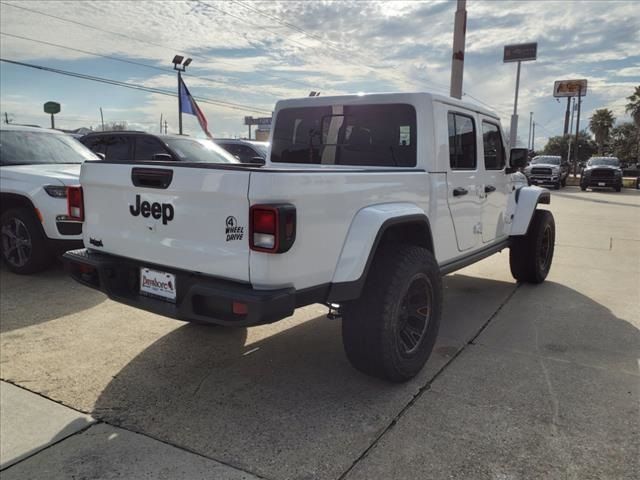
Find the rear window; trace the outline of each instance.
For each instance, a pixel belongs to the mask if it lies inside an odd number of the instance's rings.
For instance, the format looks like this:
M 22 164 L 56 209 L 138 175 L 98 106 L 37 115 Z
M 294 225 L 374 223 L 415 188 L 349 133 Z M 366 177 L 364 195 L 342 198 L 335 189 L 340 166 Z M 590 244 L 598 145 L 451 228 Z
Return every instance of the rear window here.
M 279 110 L 274 128 L 271 161 L 278 163 L 317 164 L 367 166 L 412 167 L 416 165 L 416 114 L 413 106 L 405 104 L 379 104 L 375 105 L 338 105 L 323 107 L 308 107 Z
M 50 164 L 66 164 L 81 163 L 86 160 L 95 160 L 99 158 L 78 141 L 70 136 L 46 131 L 35 131 L 1 130 L 0 135 L 0 165 L 9 165 Z
M 236 158 L 210 140 L 169 137 L 164 137 L 165 141 L 181 161 L 201 163 L 240 163 Z

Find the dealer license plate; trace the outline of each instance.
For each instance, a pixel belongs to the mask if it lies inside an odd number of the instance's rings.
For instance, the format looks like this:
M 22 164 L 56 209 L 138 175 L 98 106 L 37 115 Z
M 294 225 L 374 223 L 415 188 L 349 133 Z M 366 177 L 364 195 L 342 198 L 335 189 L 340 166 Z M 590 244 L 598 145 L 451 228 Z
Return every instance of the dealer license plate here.
M 598 186 L 604 186 L 606 185 L 605 182 L 598 182 Z
M 165 300 L 175 303 L 176 301 L 176 279 L 174 274 L 150 269 L 141 266 L 140 271 L 140 293 L 148 296 L 159 297 Z

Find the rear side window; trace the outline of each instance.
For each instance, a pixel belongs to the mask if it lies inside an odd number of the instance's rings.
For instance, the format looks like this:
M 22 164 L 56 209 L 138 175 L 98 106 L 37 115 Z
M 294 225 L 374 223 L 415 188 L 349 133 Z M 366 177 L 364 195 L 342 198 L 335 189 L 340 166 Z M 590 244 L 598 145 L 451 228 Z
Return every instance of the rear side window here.
M 128 161 L 132 160 L 132 138 L 121 135 L 111 135 L 103 137 L 103 143 L 105 147 L 105 156 L 107 161 Z
M 449 112 L 448 117 L 449 148 L 450 154 L 450 163 L 451 169 L 475 169 L 477 164 L 476 145 L 476 134 L 474 121 L 471 117 L 461 114 Z
M 271 157 L 272 162 L 366 166 L 412 167 L 416 165 L 416 113 L 413 106 L 406 104 L 377 104 L 375 105 L 338 105 L 323 107 L 310 107 L 283 109 L 278 112 L 274 130 Z
M 505 166 L 505 153 L 499 128 L 497 125 L 483 121 L 482 123 L 483 137 L 484 161 L 485 169 L 490 170 L 502 170 Z
M 154 155 L 159 154 L 168 154 L 168 151 L 164 147 L 160 141 L 153 137 L 144 135 L 136 136 L 136 143 L 135 160 L 140 161 L 149 161 L 154 160 Z

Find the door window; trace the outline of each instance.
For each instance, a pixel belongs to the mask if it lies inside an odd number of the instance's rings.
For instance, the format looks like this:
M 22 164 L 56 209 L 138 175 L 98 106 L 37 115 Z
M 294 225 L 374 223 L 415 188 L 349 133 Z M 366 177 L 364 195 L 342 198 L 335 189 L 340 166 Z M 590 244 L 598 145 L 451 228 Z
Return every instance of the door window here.
M 474 121 L 471 117 L 461 114 L 449 112 L 448 117 L 449 146 L 450 156 L 450 167 L 454 170 L 472 170 L 476 169 L 476 134 Z
M 486 170 L 502 170 L 505 166 L 505 152 L 499 128 L 497 125 L 482 121 L 484 156 L 484 164 Z

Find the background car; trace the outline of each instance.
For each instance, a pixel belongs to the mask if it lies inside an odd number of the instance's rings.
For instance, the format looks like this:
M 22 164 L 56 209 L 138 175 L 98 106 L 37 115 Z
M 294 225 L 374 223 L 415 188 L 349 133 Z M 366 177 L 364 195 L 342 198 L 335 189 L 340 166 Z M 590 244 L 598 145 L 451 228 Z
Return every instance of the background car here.
M 147 161 L 177 161 L 215 163 L 240 163 L 236 158 L 210 140 L 176 135 L 157 135 L 136 131 L 112 131 L 110 132 L 96 132 L 88 134 L 80 139 L 82 143 L 95 153 L 101 155 L 105 160 L 112 161 L 134 162 Z
M 2 125 L 0 131 L 0 232 L 2 259 L 11 271 L 21 274 L 33 273 L 44 269 L 56 255 L 68 250 L 82 247 L 82 222 L 67 215 L 67 186 L 79 184 L 80 164 L 86 160 L 98 160 L 97 156 L 73 138 L 61 132 L 48 129 Z
M 232 139 L 213 139 L 217 144 L 236 157 L 242 163 L 257 164 L 264 165 L 268 149 L 269 143 L 250 140 Z
M 541 155 L 533 158 L 528 166 L 525 168 L 524 172 L 530 185 L 552 185 L 557 189 L 566 186 L 566 182 L 569 172 L 569 166 L 567 162 L 563 161 L 562 157 L 549 155 Z
M 623 173 L 621 168 L 619 159 L 615 157 L 591 157 L 582 172 L 580 186 L 583 191 L 590 187 L 603 188 L 611 188 L 620 193 L 623 183 Z

